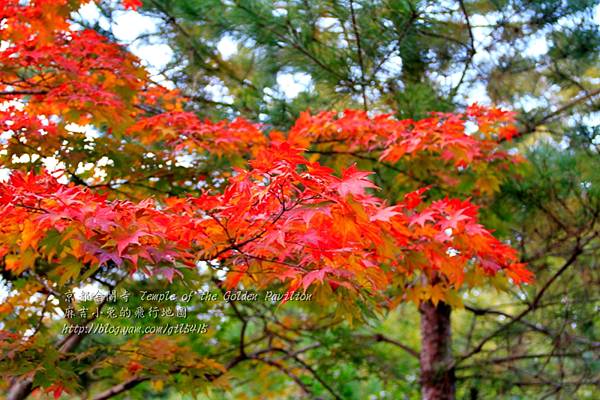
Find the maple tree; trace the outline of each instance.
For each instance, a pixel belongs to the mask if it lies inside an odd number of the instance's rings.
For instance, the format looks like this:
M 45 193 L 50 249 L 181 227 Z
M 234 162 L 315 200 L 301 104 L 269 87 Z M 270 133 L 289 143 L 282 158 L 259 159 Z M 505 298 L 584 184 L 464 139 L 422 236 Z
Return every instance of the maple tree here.
M 124 48 L 93 30 L 73 28 L 68 17 L 81 3 L 63 0 L 7 1 L 0 3 L 2 50 L 0 77 L 2 96 L 0 160 L 11 176 L 0 185 L 0 255 L 3 277 L 16 285 L 0 308 L 4 321 L 0 338 L 2 376 L 6 376 L 8 399 L 25 398 L 38 387 L 60 397 L 62 391 L 77 392 L 81 385 L 75 372 L 78 357 L 71 355 L 86 335 L 57 333 L 47 315 L 64 315 L 66 293 L 95 279 L 113 290 L 139 272 L 177 285 L 191 278 L 202 262 L 226 273 L 218 288 L 281 288 L 286 292 L 311 291 L 323 306 L 338 304 L 357 319 L 364 308 L 390 309 L 407 300 L 420 306 L 424 333 L 439 324 L 446 334 L 424 336 L 421 355 L 424 398 L 453 398 L 452 366 L 445 365 L 444 379 L 436 378 L 440 352 L 448 346 L 450 305 L 460 306 L 458 290 L 499 274 L 517 284 L 532 282 L 532 275 L 513 250 L 478 222 L 478 207 L 468 197 L 484 198 L 494 193 L 522 159 L 500 148 L 517 133 L 511 112 L 471 105 L 464 113 L 438 113 L 422 120 L 399 120 L 387 114 L 373 116 L 363 111 L 303 113 L 288 132 L 271 131 L 243 119 L 218 122 L 203 121 L 185 109 L 186 98 L 153 82 L 137 59 Z M 260 360 L 288 375 L 306 392 L 301 379 L 278 361 L 259 357 L 273 349 L 247 354 L 242 337 L 240 354 L 225 365 L 208 358 L 196 357 L 174 339 L 141 337 L 117 347 L 111 357 L 86 367 L 91 370 L 117 366 L 124 380 L 96 397 L 109 398 L 150 379 L 159 387 L 172 374 L 219 384 L 232 368 L 243 361 Z M 392 171 L 400 196 L 381 195 L 377 182 L 381 174 L 361 169 L 348 160 Z M 122 7 L 135 9 L 141 2 L 123 0 Z M 74 325 L 87 325 L 92 319 L 66 321 Z M 91 351 L 79 356 L 94 358 Z
M 563 396 L 595 399 L 595 367 L 591 358 L 598 340 L 595 324 L 595 261 L 598 257 L 597 224 L 598 197 L 597 186 L 598 132 L 591 121 L 598 105 L 597 64 L 598 53 L 597 4 L 593 1 L 519 1 L 503 2 L 472 0 L 444 2 L 404 0 L 394 1 L 361 0 L 329 1 L 293 0 L 275 1 L 147 0 L 140 12 L 144 17 L 162 21 L 132 41 L 106 19 L 119 14 L 108 7 L 101 7 L 103 15 L 83 25 L 92 27 L 99 23 L 134 48 L 142 41 L 163 42 L 173 51 L 171 59 L 160 64 L 159 79 L 166 79 L 190 97 L 185 108 L 204 118 L 233 118 L 239 115 L 287 131 L 305 108 L 316 110 L 358 108 L 392 113 L 398 118 L 423 118 L 433 111 L 463 110 L 472 99 L 488 99 L 518 112 L 519 137 L 507 145 L 530 161 L 519 166 L 521 178 L 505 180 L 495 195 L 471 198 L 480 207 L 480 220 L 500 238 L 509 240 L 536 275 L 536 284 L 507 289 L 499 275 L 495 284 L 509 290 L 465 289 L 460 292 L 465 308 L 452 310 L 452 353 L 456 359 L 457 396 L 470 398 Z M 335 330 L 335 344 L 325 335 L 318 335 L 321 346 L 303 353 L 303 358 L 341 397 L 359 399 L 371 396 L 398 398 L 418 396 L 416 354 L 403 349 L 419 349 L 418 312 L 412 304 L 403 305 L 347 329 Z M 411 189 L 397 175 L 414 174 L 424 187 L 431 183 L 426 162 L 392 165 L 375 164 L 363 153 L 319 157 L 339 172 L 355 161 L 360 169 L 377 172 L 370 177 L 381 189 L 377 195 L 395 202 Z M 462 176 L 462 187 L 444 187 L 455 196 L 469 196 L 477 176 Z M 238 395 L 253 387 L 249 368 L 237 367 Z M 318 383 L 308 388 L 314 396 L 329 397 Z M 446 193 L 437 190 L 435 185 L 427 192 L 428 198 L 442 198 Z M 306 369 L 301 378 L 308 383 L 316 381 Z M 305 326 L 305 334 L 318 334 Z M 297 319 L 309 317 L 299 312 Z

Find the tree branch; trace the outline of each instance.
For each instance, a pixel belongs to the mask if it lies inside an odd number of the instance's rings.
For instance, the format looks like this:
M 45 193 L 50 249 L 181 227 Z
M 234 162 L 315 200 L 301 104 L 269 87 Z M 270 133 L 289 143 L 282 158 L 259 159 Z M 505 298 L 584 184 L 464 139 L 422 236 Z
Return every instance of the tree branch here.
M 550 286 L 577 260 L 578 256 L 582 253 L 582 249 L 578 243 L 575 247 L 571 256 L 565 263 L 542 287 L 527 308 L 508 322 L 500 327 L 480 341 L 477 346 L 467 353 L 457 358 L 453 363 L 452 367 L 455 367 L 462 362 L 478 353 L 482 351 L 484 345 L 496 336 L 504 331 L 515 323 L 521 321 L 527 314 L 536 309 L 541 299 Z
M 352 24 L 356 43 L 357 47 L 357 52 L 358 60 L 361 72 L 361 90 L 363 102 L 363 107 L 364 111 L 368 111 L 368 106 L 366 92 L 365 71 L 365 67 L 363 57 L 360 34 L 357 23 L 356 16 L 354 8 L 354 1 L 350 0 L 350 7 Z
M 472 63 L 472 61 L 476 52 L 473 30 L 470 20 L 469 15 L 467 11 L 463 0 L 458 0 L 461 10 L 465 18 L 469 37 L 469 47 L 467 51 L 467 59 L 465 63 L 460 79 L 456 86 L 453 87 L 450 93 L 452 98 L 456 94 L 458 90 L 464 81 L 467 72 Z
M 419 352 L 408 346 L 404 344 L 393 339 L 389 338 L 382 334 L 379 333 L 374 336 L 375 341 L 380 342 L 391 344 L 400 348 L 409 354 L 417 359 L 420 357 Z
M 147 381 L 151 378 L 147 377 L 141 377 L 133 377 L 126 381 L 116 385 L 110 388 L 105 391 L 100 393 L 92 398 L 94 400 L 105 400 L 113 397 L 131 389 L 136 386 L 143 382 Z
M 566 111 L 574 107 L 580 103 L 592 98 L 600 94 L 600 88 L 589 92 L 566 103 L 560 107 L 556 110 L 544 116 L 538 120 L 531 122 L 525 122 L 523 127 L 519 131 L 513 138 L 520 137 L 530 133 L 534 132 L 538 126 L 543 124 L 559 116 Z M 498 142 L 501 143 L 508 139 L 503 138 Z

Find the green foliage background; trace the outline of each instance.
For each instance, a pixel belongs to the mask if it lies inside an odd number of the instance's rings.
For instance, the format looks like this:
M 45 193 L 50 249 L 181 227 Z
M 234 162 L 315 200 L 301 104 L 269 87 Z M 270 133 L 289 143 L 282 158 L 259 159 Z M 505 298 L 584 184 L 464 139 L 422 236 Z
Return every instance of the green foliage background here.
M 509 146 L 529 160 L 520 179 L 505 183 L 496 197 L 481 205 L 484 224 L 495 229 L 498 236 L 517 247 L 536 275 L 536 284 L 517 289 L 499 280 L 495 286 L 460 293 L 464 307 L 453 313 L 454 354 L 467 357 L 456 367 L 459 399 L 594 399 L 600 397 L 599 328 L 600 197 L 599 64 L 598 2 L 585 0 L 475 0 L 453 1 L 373 0 L 146 0 L 140 13 L 156 18 L 158 31 L 138 40 L 167 43 L 175 54 L 157 78 L 166 79 L 191 99 L 187 107 L 201 116 L 216 119 L 241 116 L 264 123 L 267 129 L 288 129 L 301 111 L 359 108 L 374 112 L 392 112 L 401 118 L 420 118 L 432 111 L 455 111 L 474 101 L 501 105 L 517 111 L 522 135 Z M 270 331 L 285 346 L 308 347 L 301 359 L 313 370 L 299 378 L 317 398 L 370 399 L 419 399 L 418 359 L 405 348 L 419 350 L 418 312 L 413 304 L 403 304 L 390 314 L 369 316 L 364 322 L 348 321 L 338 316 L 340 309 L 316 310 L 309 304 L 292 303 L 280 308 L 270 304 L 240 305 L 238 311 L 222 303 L 196 305 L 195 311 L 219 329 L 209 335 L 188 336 L 186 342 L 196 355 L 228 361 L 238 345 L 241 330 L 249 341 Z M 170 398 L 265 399 L 296 398 L 292 380 L 252 361 L 234 367 L 227 390 L 209 385 L 205 370 L 175 373 L 162 364 L 152 365 L 157 376 L 169 375 L 167 382 L 147 381 L 124 395 L 130 398 Z M 38 378 L 50 382 L 57 377 L 94 393 L 121 381 L 120 366 L 105 366 L 96 373 L 94 356 L 58 362 L 56 354 L 48 350 L 44 364 L 55 366 Z M 182 292 L 211 285 L 212 269 L 203 277 L 191 275 L 170 285 L 163 280 L 132 281 L 129 288 Z M 86 339 L 81 353 L 88 355 L 123 344 L 111 336 Z M 292 74 L 311 83 L 291 99 L 277 81 L 284 74 Z M 111 36 L 116 9 L 110 4 L 102 3 L 102 23 L 80 20 Z M 394 195 L 393 177 L 380 173 L 377 178 L 385 193 Z M 224 38 L 235 43 L 238 50 L 224 57 L 218 46 Z M 25 354 L 19 359 L 23 368 L 39 359 L 39 355 Z M 128 164 L 126 151 L 111 154 L 116 163 Z M 287 318 L 306 322 L 290 328 L 283 323 Z M 179 194 L 188 190 L 165 185 L 164 190 Z M 320 313 L 329 316 L 327 325 L 314 316 Z

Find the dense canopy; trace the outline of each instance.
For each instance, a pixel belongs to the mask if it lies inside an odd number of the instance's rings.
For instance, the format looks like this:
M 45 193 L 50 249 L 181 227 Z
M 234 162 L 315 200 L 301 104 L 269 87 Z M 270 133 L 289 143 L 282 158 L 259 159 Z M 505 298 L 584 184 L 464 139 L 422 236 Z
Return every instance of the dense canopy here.
M 190 393 L 201 398 L 417 398 L 486 398 L 492 395 L 591 398 L 597 394 L 597 270 L 600 205 L 597 128 L 589 122 L 596 110 L 598 30 L 588 22 L 594 3 L 578 2 L 319 2 L 128 1 L 87 3 L 69 0 L 0 0 L 0 269 L 2 284 L 0 319 L 0 388 L 10 400 L 23 399 L 35 392 L 105 399 L 125 394 L 142 398 Z M 144 39 L 160 38 L 175 54 L 160 73 L 146 65 L 113 33 L 115 12 L 125 18 L 151 17 L 156 30 Z M 311 84 L 294 97 L 287 95 L 277 80 L 286 75 L 309 77 Z M 545 32 L 548 47 L 537 57 L 518 51 Z M 246 301 L 231 295 L 234 291 L 259 293 L 261 301 Z M 235 43 L 235 52 L 225 58 L 219 49 L 224 40 Z M 467 105 L 482 81 L 489 95 Z M 542 100 L 531 80 L 557 94 Z M 82 6 L 97 9 L 98 20 L 82 17 Z M 489 29 L 492 41 L 484 42 L 476 29 Z M 533 106 L 526 112 L 507 111 L 522 107 L 527 99 Z M 219 100 L 210 93 L 210 85 L 225 94 Z M 509 107 L 482 105 L 490 99 Z M 102 295 L 93 299 L 83 296 L 92 290 Z M 281 293 L 272 302 L 264 293 Z

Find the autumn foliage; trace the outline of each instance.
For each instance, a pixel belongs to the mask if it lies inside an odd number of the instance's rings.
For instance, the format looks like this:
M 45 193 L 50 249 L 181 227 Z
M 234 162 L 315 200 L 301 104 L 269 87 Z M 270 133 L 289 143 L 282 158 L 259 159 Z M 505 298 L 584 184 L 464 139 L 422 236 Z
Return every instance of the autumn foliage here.
M 466 284 L 474 286 L 488 276 L 503 274 L 518 285 L 533 279 L 511 246 L 498 240 L 478 220 L 478 208 L 467 197 L 491 195 L 520 160 L 501 149 L 500 144 L 516 134 L 511 112 L 474 105 L 461 114 L 436 114 L 422 120 L 398 120 L 388 114 L 371 115 L 361 111 L 303 113 L 289 132 L 278 132 L 240 118 L 230 122 L 203 121 L 185 109 L 185 97 L 152 83 L 137 59 L 124 48 L 91 30 L 74 30 L 68 22 L 69 13 L 79 6 L 78 2 L 62 0 L 33 0 L 27 3 L 7 0 L 0 2 L 1 39 L 9 44 L 1 52 L 0 86 L 5 95 L 0 118 L 0 165 L 10 170 L 10 179 L 0 184 L 0 265 L 4 273 L 22 277 L 40 270 L 59 287 L 75 284 L 105 265 L 176 279 L 183 269 L 194 269 L 199 261 L 212 261 L 227 271 L 225 286 L 266 288 L 276 284 L 288 291 L 326 290 L 340 296 L 351 295 L 389 308 L 403 301 L 457 301 L 456 291 Z M 385 200 L 374 181 L 375 172 L 364 171 L 351 163 L 335 164 L 336 156 L 353 157 L 400 170 L 398 180 L 407 190 L 395 201 Z M 220 184 L 206 184 L 210 171 L 172 167 L 183 154 L 211 166 L 230 159 L 232 167 L 219 169 Z M 127 154 L 120 165 L 103 164 L 105 175 L 80 177 L 75 171 L 81 163 L 95 163 L 111 151 Z M 188 181 L 200 188 L 196 193 L 177 195 L 161 190 L 154 177 L 170 180 L 174 187 Z M 429 195 L 432 190 L 452 190 L 471 180 L 456 197 Z M 41 163 L 45 157 L 54 157 L 59 167 L 46 171 Z M 97 132 L 92 146 L 80 126 Z M 143 159 L 148 153 L 160 161 L 150 169 Z M 123 7 L 137 8 L 140 1 L 123 1 Z M 11 302 L 21 300 L 9 298 L 2 312 L 11 312 Z M 426 179 L 415 175 L 416 166 L 427 174 Z M 30 163 L 17 163 L 25 154 Z
M 48 173 L 15 173 L 1 188 L 3 226 L 0 252 L 6 269 L 18 275 L 42 262 L 54 265 L 63 282 L 109 261 L 131 270 L 161 271 L 171 278 L 176 268 L 193 266 L 199 260 L 217 260 L 230 268 L 227 284 L 233 288 L 242 280 L 256 282 L 254 274 L 261 273 L 260 286 L 279 280 L 291 291 L 322 283 L 356 292 L 378 293 L 412 276 L 408 288 L 420 287 L 421 273 L 430 279 L 417 298 L 441 300 L 447 290 L 460 288 L 469 272 L 492 275 L 503 270 L 517 284 L 532 279 L 509 246 L 498 241 L 477 220 L 477 207 L 467 200 L 445 198 L 429 203 L 423 202 L 427 187 L 408 193 L 398 204 L 387 204 L 377 196 L 377 188 L 366 173 L 351 165 L 337 177 L 333 170 L 305 157 L 304 151 L 337 154 L 369 153 L 377 161 L 392 164 L 427 159 L 437 163 L 432 173 L 443 184 L 454 184 L 461 179 L 457 169 L 492 170 L 498 175 L 517 160 L 497 146 L 515 134 L 511 113 L 472 105 L 464 114 L 439 114 L 420 121 L 398 120 L 387 114 L 371 117 L 360 111 L 304 113 L 288 134 L 273 132 L 269 141 L 258 126 L 240 118 L 230 123 L 202 121 L 172 102 L 166 90 L 153 87 L 133 56 L 93 31 L 69 31 L 65 21 L 45 22 L 50 6 L 54 15 L 66 15 L 66 4 L 46 1 L 23 6 L 18 2 L 4 2 L 4 15 L 11 15 L 2 34 L 12 44 L 3 52 L 4 66 L 1 79 L 16 101 L 7 106 L 2 118 L 5 131 L 12 135 L 3 146 L 5 155 L 17 153 L 22 144 L 48 152 L 72 134 L 65 129 L 69 123 L 93 123 L 106 132 L 102 139 L 116 142 L 124 134 L 132 144 L 150 151 L 160 145 L 166 153 L 184 151 L 219 157 L 242 154 L 251 157 L 248 168 L 235 170 L 222 194 L 205 193 L 197 197 L 171 198 L 149 199 L 138 203 L 111 199 L 109 194 L 98 194 L 84 187 L 60 184 Z M 150 90 L 164 93 L 173 110 L 147 116 L 144 105 Z M 475 132 L 465 133 L 466 122 L 475 125 Z M 20 78 L 24 68 L 32 71 L 27 79 Z M 494 187 L 479 186 L 479 192 L 493 191 Z M 151 107 L 160 102 L 155 94 Z

